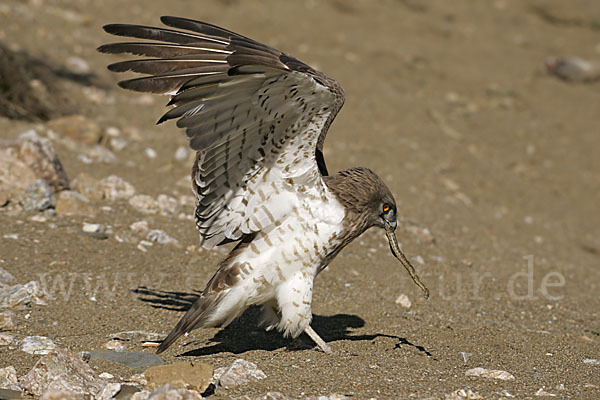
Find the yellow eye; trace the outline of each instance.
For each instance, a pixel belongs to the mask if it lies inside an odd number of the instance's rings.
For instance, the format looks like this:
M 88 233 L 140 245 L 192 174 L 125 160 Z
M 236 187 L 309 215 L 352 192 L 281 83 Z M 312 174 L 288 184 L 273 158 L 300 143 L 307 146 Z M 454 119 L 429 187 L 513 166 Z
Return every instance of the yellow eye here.
M 383 212 L 386 213 L 390 210 L 390 206 L 388 204 L 384 204 L 383 208 Z

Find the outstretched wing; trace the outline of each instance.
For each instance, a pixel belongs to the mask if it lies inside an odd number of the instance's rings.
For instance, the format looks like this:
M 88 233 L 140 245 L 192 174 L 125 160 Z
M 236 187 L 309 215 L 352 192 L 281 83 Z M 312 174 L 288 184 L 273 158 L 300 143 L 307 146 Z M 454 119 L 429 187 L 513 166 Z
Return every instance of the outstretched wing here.
M 110 64 L 109 69 L 116 72 L 135 71 L 149 76 L 118 82 L 121 87 L 138 91 L 172 95 L 169 105 L 173 106 L 158 122 L 177 118 L 177 126 L 185 129 L 191 148 L 197 151 L 192 177 L 197 199 L 196 222 L 206 249 L 278 224 L 302 196 L 325 196 L 326 189 L 321 176 L 327 174 L 322 152 L 326 131 L 344 102 L 343 90 L 338 83 L 296 59 L 246 37 L 207 23 L 176 17 L 161 17 L 163 23 L 178 30 L 132 25 L 113 24 L 103 27 L 110 34 L 156 41 L 115 43 L 102 46 L 98 50 L 107 53 L 127 53 L 152 57 Z

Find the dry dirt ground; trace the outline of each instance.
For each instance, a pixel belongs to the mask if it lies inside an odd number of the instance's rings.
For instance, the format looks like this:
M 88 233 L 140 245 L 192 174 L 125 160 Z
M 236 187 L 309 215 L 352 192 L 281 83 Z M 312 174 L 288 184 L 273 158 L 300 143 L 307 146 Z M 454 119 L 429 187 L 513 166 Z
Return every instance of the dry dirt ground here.
M 600 366 L 583 360 L 600 360 L 600 130 L 600 84 L 570 84 L 547 75 L 541 66 L 547 56 L 567 54 L 600 59 L 600 3 L 596 0 L 340 1 L 172 1 L 0 0 L 0 41 L 14 50 L 22 51 L 51 67 L 75 110 L 103 126 L 138 133 L 118 155 L 119 164 L 86 163 L 74 152 L 59 144 L 55 145 L 70 178 L 83 171 L 98 179 L 115 174 L 131 182 L 140 194 L 189 194 L 177 181 L 188 174 L 192 162 L 174 160 L 175 149 L 187 142 L 173 124 L 155 125 L 167 99 L 145 97 L 119 89 L 106 64 L 122 59 L 96 53 L 96 47 L 113 39 L 101 31 L 101 25 L 118 22 L 157 24 L 160 15 L 178 15 L 215 23 L 270 44 L 326 72 L 344 85 L 347 101 L 329 133 L 324 151 L 330 171 L 366 165 L 383 177 L 398 201 L 400 243 L 433 294 L 426 301 L 388 250 L 383 232 L 372 230 L 353 243 L 317 278 L 313 301 L 314 327 L 337 353 L 329 355 L 307 348 L 289 350 L 285 338 L 257 327 L 253 309 L 226 329 L 198 330 L 163 354 L 166 362 L 197 360 L 221 367 L 240 357 L 255 362 L 269 377 L 257 383 L 215 393 L 214 398 L 279 391 L 291 396 L 339 393 L 356 398 L 441 398 L 458 389 L 470 389 L 485 398 L 535 398 L 540 389 L 559 398 L 600 399 Z M 140 214 L 124 202 L 98 201 L 96 218 L 49 216 L 46 223 L 29 220 L 35 213 L 0 211 L 0 265 L 22 282 L 44 279 L 53 296 L 48 305 L 19 310 L 16 336 L 45 335 L 76 351 L 101 349 L 108 333 L 137 329 L 167 333 L 212 273 L 223 251 L 197 251 L 198 237 L 191 220 Z M 180 245 L 154 245 L 144 252 L 131 243 L 119 243 L 112 234 L 104 241 L 80 233 L 83 222 L 100 223 L 117 231 L 140 219 L 178 239 Z M 12 365 L 23 375 L 38 357 L 0 346 L 0 367 Z M 10 139 L 33 127 L 43 134 L 45 123 L 1 118 L 0 138 Z M 465 376 L 466 370 L 477 367 L 509 371 L 516 379 L 507 381 Z M 134 373 L 126 367 L 91 360 L 92 367 L 124 378 Z M 70 56 L 87 61 L 90 70 L 66 64 Z M 405 293 L 413 303 L 409 309 L 395 303 Z M 155 149 L 157 158 L 146 157 L 145 148 Z M 152 351 L 133 345 L 131 351 Z

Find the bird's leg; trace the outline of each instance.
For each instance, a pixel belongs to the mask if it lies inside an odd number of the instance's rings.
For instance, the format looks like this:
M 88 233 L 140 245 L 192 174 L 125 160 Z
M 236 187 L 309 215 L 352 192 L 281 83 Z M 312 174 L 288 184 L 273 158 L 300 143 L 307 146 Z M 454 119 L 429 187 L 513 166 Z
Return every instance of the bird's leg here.
M 314 331 L 310 325 L 309 325 L 305 328 L 304 332 L 316 343 L 320 350 L 327 354 L 331 354 L 332 350 L 330 346 L 326 344 L 324 340 Z

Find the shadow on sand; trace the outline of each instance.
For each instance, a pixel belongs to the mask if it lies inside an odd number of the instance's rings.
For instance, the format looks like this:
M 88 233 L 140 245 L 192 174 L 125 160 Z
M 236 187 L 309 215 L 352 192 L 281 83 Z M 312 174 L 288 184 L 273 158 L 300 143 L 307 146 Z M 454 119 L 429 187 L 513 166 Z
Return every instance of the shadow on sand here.
M 301 343 L 285 338 L 278 332 L 271 331 L 267 332 L 256 324 L 260 314 L 260 307 L 249 307 L 243 315 L 221 330 L 209 341 L 209 345 L 196 341 L 189 341 L 185 346 L 196 347 L 180 355 L 182 356 L 202 356 L 228 352 L 238 354 L 253 350 L 262 350 L 271 351 L 283 348 L 290 350 L 298 350 L 312 348 L 315 344 L 305 335 L 301 336 Z M 339 314 L 328 316 L 322 316 L 313 314 L 312 327 L 327 343 L 341 340 L 360 341 L 372 341 L 378 338 L 388 338 L 397 340 L 394 348 L 399 349 L 404 345 L 415 348 L 428 357 L 432 357 L 431 353 L 422 346 L 413 344 L 408 340 L 399 336 L 380 333 L 365 335 L 352 335 L 352 329 L 364 327 L 365 323 L 363 319 L 355 315 Z M 145 287 L 140 287 L 131 291 L 137 294 L 140 301 L 148 303 L 155 308 L 184 312 L 188 310 L 201 292 L 185 292 L 156 290 Z

